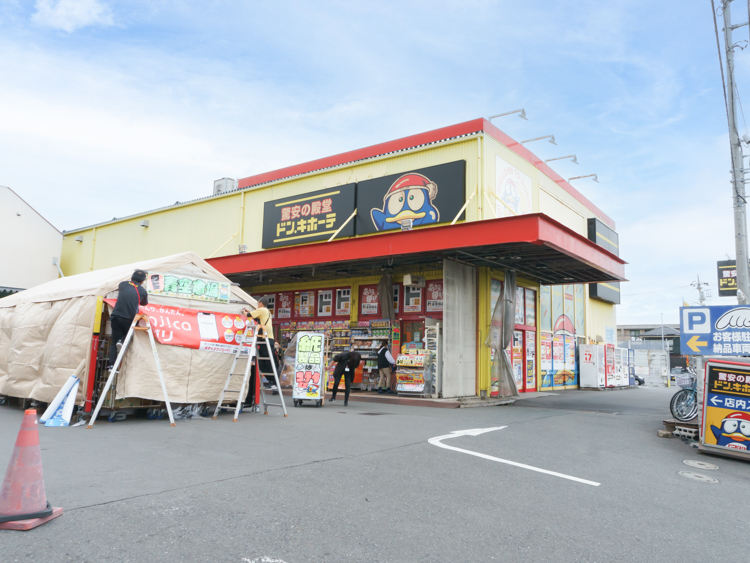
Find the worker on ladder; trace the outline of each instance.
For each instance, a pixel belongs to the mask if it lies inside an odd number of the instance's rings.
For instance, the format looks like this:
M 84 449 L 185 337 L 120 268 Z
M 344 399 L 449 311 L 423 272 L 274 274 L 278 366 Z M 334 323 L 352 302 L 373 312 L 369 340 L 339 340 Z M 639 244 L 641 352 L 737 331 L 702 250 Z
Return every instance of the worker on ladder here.
M 142 270 L 135 270 L 130 281 L 122 281 L 118 287 L 118 297 L 110 319 L 112 336 L 109 351 L 109 364 L 107 369 L 112 369 L 116 361 L 118 353 L 127 334 L 140 307 L 148 304 L 147 290 L 142 285 L 148 274 Z
M 256 320 L 263 331 L 258 334 L 268 339 L 273 356 L 269 359 L 265 346 L 261 347 L 258 357 L 260 364 L 261 371 L 265 373 L 273 373 L 269 362 L 273 361 L 274 365 L 278 371 L 279 362 L 276 354 L 273 328 L 272 323 L 272 315 L 270 311 L 267 307 L 269 300 L 267 296 L 263 296 L 257 302 L 257 307 L 253 312 L 246 308 L 242 309 L 242 313 Z M 275 390 L 275 386 L 264 377 L 263 385 L 268 385 L 270 390 Z

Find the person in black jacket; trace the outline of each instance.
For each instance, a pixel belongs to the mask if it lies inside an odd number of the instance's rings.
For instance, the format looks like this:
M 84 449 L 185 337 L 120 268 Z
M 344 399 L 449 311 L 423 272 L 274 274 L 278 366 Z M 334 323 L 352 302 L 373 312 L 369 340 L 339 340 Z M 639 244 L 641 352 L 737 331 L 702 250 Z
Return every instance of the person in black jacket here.
M 140 307 L 148 304 L 147 290 L 142 285 L 148 274 L 142 270 L 135 270 L 130 281 L 122 281 L 118 287 L 119 292 L 116 303 L 110 318 L 112 336 L 109 351 L 109 364 L 107 369 L 113 368 L 123 341 L 127 334 Z
M 344 376 L 345 384 L 345 399 L 344 406 L 347 407 L 350 390 L 356 368 L 358 367 L 361 361 L 361 355 L 357 352 L 344 352 L 333 357 L 333 361 L 337 362 L 333 375 L 334 379 L 334 383 L 331 402 L 335 401 L 338 388 L 342 375 Z

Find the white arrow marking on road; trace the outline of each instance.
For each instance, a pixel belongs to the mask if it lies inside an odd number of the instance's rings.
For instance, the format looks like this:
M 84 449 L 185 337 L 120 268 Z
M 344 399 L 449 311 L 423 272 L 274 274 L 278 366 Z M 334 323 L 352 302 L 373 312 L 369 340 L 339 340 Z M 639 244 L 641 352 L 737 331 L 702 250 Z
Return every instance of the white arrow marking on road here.
M 718 399 L 719 403 L 723 402 L 715 396 L 713 397 L 711 397 L 710 402 L 715 406 L 717 406 L 717 401 Z
M 547 470 L 524 464 L 491 456 L 484 454 L 447 445 L 442 443 L 442 440 L 468 435 L 475 436 L 485 433 L 506 428 L 506 426 L 488 428 L 454 431 L 450 434 L 431 438 L 427 441 L 431 444 L 445 449 L 452 450 L 489 460 L 514 466 L 534 471 L 593 486 L 600 486 L 600 483 L 591 481 L 560 473 Z

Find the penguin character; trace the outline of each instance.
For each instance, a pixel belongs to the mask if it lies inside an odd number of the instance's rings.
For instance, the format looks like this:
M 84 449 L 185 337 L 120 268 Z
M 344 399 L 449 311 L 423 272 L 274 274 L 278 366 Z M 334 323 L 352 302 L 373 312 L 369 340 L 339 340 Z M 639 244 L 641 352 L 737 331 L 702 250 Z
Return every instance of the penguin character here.
M 384 204 L 383 209 L 371 209 L 371 215 L 374 225 L 378 231 L 400 228 L 402 222 L 412 221 L 413 226 L 435 223 L 439 222 L 439 210 L 432 204 L 437 194 L 437 185 L 421 174 L 409 173 L 400 177 L 393 183 L 384 197 Z
M 742 412 L 734 412 L 723 419 L 720 426 L 721 427 L 711 426 L 711 430 L 716 440 L 716 444 L 720 446 L 724 446 L 731 449 L 742 450 L 747 450 L 750 443 L 750 413 Z

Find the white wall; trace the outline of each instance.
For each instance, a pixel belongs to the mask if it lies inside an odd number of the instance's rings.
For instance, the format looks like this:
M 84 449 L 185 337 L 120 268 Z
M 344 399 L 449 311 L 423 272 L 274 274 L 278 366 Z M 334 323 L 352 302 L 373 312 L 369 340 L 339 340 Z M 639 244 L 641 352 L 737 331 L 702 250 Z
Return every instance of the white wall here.
M 62 234 L 40 215 L 10 188 L 0 186 L 0 286 L 25 289 L 59 278 L 57 267 L 53 265 L 53 257 L 61 258 Z

